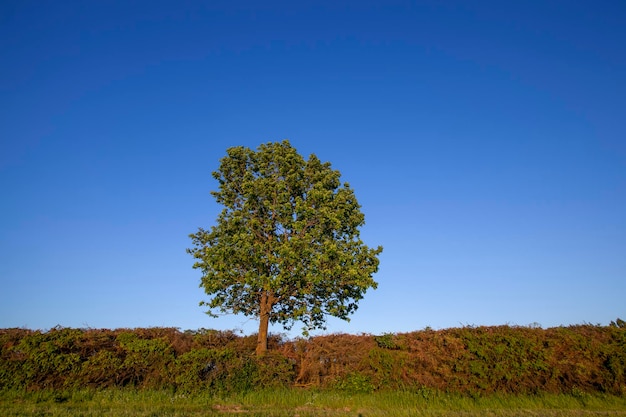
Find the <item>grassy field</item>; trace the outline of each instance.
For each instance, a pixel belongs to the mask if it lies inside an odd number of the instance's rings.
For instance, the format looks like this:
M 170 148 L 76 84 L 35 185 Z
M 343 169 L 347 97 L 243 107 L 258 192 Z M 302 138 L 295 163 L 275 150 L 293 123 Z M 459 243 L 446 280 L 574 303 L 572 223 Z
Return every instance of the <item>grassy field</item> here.
M 223 415 L 262 416 L 364 416 L 548 416 L 626 416 L 626 398 L 622 397 L 574 393 L 569 395 L 507 396 L 498 395 L 479 397 L 460 396 L 426 390 L 410 392 L 396 391 L 383 391 L 369 394 L 328 391 L 300 390 L 296 389 L 256 391 L 229 396 L 187 395 L 161 391 L 138 391 L 118 389 L 105 390 L 43 391 L 29 393 L 10 391 L 0 393 L 0 415 L 4 417 L 21 416 L 62 417 L 107 417 L 111 416 L 184 417 Z

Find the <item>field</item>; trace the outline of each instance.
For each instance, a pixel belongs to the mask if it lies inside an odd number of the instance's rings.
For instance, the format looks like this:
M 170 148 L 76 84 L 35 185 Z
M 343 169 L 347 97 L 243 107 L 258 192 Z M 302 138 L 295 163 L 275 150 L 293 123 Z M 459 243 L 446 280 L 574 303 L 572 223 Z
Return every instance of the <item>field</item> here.
M 103 416 L 185 417 L 220 415 L 265 416 L 402 416 L 608 416 L 626 416 L 626 398 L 606 395 L 595 395 L 580 393 L 576 395 L 551 394 L 530 396 L 496 395 L 473 397 L 425 390 L 419 391 L 384 391 L 368 394 L 350 394 L 343 392 L 300 389 L 268 390 L 252 391 L 245 394 L 223 396 L 203 395 L 185 395 L 162 391 L 140 391 L 128 389 L 110 389 L 106 390 L 43 391 L 29 393 L 5 391 L 0 396 L 0 412 L 2 416 L 90 417 Z

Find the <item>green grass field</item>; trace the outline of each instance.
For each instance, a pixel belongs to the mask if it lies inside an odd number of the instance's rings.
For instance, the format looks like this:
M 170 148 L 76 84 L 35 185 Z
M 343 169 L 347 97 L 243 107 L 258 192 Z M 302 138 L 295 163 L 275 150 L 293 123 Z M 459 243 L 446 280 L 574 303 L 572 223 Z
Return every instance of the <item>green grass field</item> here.
M 161 391 L 139 391 L 119 389 L 108 390 L 42 391 L 29 393 L 10 391 L 0 393 L 0 415 L 4 417 L 21 416 L 61 417 L 132 416 L 159 417 L 186 417 L 219 415 L 266 416 L 364 416 L 548 416 L 626 416 L 626 398 L 622 397 L 576 393 L 569 395 L 508 396 L 498 395 L 472 398 L 468 396 L 446 394 L 427 390 L 410 392 L 398 391 L 382 391 L 369 394 L 295 389 L 251 391 L 247 393 L 227 396 L 187 395 Z

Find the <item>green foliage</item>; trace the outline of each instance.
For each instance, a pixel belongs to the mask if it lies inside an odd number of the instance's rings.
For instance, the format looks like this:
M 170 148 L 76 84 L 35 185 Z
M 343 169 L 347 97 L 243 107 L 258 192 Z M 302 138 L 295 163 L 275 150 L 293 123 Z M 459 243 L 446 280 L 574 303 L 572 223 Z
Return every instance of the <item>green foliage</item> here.
M 177 389 L 181 391 L 192 392 L 196 390 L 204 390 L 216 386 L 223 377 L 225 370 L 220 365 L 227 362 L 233 356 L 232 351 L 226 349 L 222 350 L 201 348 L 187 352 L 178 357 L 175 364 L 176 370 L 175 375 L 175 382 Z
M 383 389 L 392 386 L 396 388 L 403 388 L 402 373 L 405 366 L 406 359 L 406 355 L 400 352 L 391 352 L 376 348 L 369 351 L 366 362 L 371 374 L 371 380 L 374 386 L 378 389 Z
M 273 388 L 286 387 L 292 385 L 295 377 L 295 362 L 287 358 L 280 354 L 269 354 L 255 359 L 258 372 L 258 377 L 255 383 L 258 386 Z
M 386 349 L 401 349 L 403 344 L 399 341 L 399 337 L 397 335 L 390 333 L 386 333 L 380 336 L 375 336 L 374 339 L 379 347 Z
M 197 260 L 193 267 L 202 271 L 201 286 L 211 298 L 202 304 L 208 306 L 210 315 L 218 311 L 261 318 L 259 338 L 266 336 L 268 322 L 279 323 L 289 329 L 298 320 L 304 324 L 304 332 L 316 328 L 323 328 L 327 314 L 344 320 L 357 309 L 357 304 L 367 290 L 378 286 L 371 276 L 377 271 L 382 246 L 372 250 L 361 241 L 359 230 L 365 221 L 353 191 L 347 183 L 341 184 L 339 172 L 332 169 L 330 163 L 323 163 L 313 154 L 305 161 L 287 141 L 261 145 L 256 152 L 244 147 L 229 148 L 214 176 L 219 184 L 219 190 L 212 193 L 218 203 L 224 206 L 215 226 L 208 230 L 200 229 L 191 236 L 194 247 L 187 250 Z
M 54 328 L 47 332 L 18 329 L 0 329 L 0 390 L 12 390 L 60 393 L 57 402 L 79 388 L 131 388 L 137 390 L 165 390 L 183 395 L 201 393 L 228 395 L 267 389 L 280 389 L 296 386 L 324 389 L 334 388 L 355 393 L 400 389 L 435 397 L 432 392 L 446 392 L 470 396 L 476 400 L 495 394 L 523 394 L 562 393 L 588 405 L 591 394 L 626 395 L 626 327 L 581 325 L 548 329 L 501 326 L 418 331 L 412 333 L 380 336 L 335 334 L 291 341 L 275 335 L 270 337 L 272 352 L 257 358 L 255 336 L 239 336 L 234 333 L 202 329 L 194 332 L 180 332 L 173 329 L 89 330 Z
M 529 337 L 532 333 L 526 334 L 524 329 L 519 332 L 503 331 L 499 328 L 477 329 L 463 329 L 459 331 L 465 345 L 466 370 L 470 377 L 464 383 L 481 392 L 515 392 L 519 390 L 519 385 L 522 380 L 525 390 L 533 392 L 540 388 L 532 381 L 540 381 L 550 376 L 544 355 L 545 351 L 534 337 Z
M 79 372 L 81 362 L 79 354 L 75 352 L 73 342 L 79 334 L 77 330 L 61 328 L 55 328 L 46 333 L 35 333 L 21 339 L 18 344 L 11 349 L 16 363 L 21 371 L 17 381 L 17 385 L 25 385 L 30 388 L 58 388 L 72 384 L 72 378 Z
M 107 350 L 102 350 L 95 353 L 84 362 L 78 380 L 88 386 L 101 388 L 105 388 L 122 385 L 123 383 L 124 365 L 124 361 L 117 353 Z
M 335 382 L 334 387 L 336 389 L 353 393 L 372 393 L 375 389 L 375 387 L 371 380 L 371 377 L 357 372 L 352 372 L 341 378 Z
M 127 332 L 117 335 L 117 341 L 122 350 L 124 359 L 120 367 L 120 371 L 122 375 L 122 384 L 129 384 L 134 386 L 138 386 L 145 383 L 149 386 L 156 386 L 169 379 L 167 374 L 174 359 L 174 354 L 167 341 L 163 339 L 144 339 L 131 332 Z

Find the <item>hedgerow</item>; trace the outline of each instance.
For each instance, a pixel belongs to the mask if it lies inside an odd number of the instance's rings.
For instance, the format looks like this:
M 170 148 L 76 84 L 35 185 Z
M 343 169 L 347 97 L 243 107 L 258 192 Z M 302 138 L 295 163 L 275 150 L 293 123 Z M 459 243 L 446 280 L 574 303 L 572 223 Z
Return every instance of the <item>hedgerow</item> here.
M 528 394 L 541 393 L 590 393 L 597 392 L 626 395 L 626 327 L 620 319 L 608 326 L 582 325 L 544 329 L 533 327 L 504 326 L 455 328 L 435 331 L 431 329 L 402 334 L 366 335 L 334 334 L 303 339 L 287 340 L 279 335 L 271 335 L 269 342 L 269 353 L 261 357 L 255 356 L 256 336 L 239 336 L 235 332 L 202 329 L 182 332 L 174 328 L 117 329 L 77 329 L 57 327 L 46 331 L 19 329 L 0 329 L 0 389 L 34 391 L 48 389 L 131 387 L 138 389 L 165 389 L 183 392 L 203 391 L 237 393 L 259 388 L 296 386 L 339 389 L 354 392 L 368 392 L 387 389 L 414 390 L 419 393 L 434 390 L 475 395 L 494 393 Z

